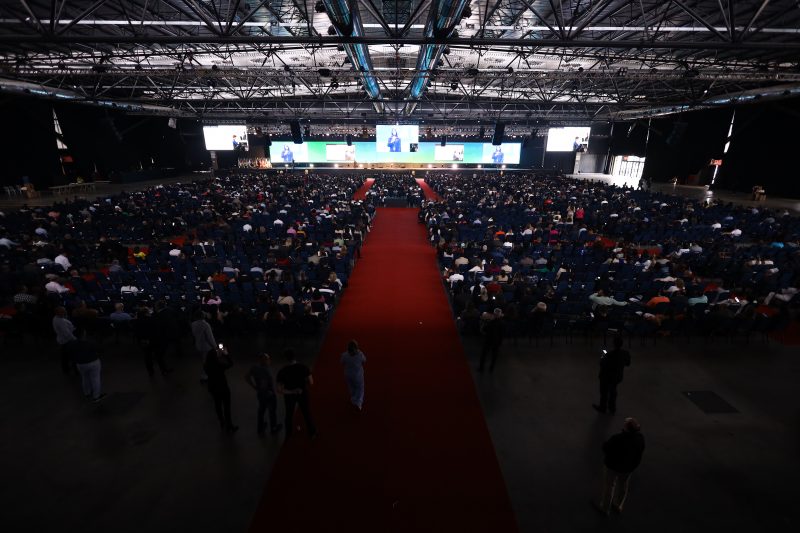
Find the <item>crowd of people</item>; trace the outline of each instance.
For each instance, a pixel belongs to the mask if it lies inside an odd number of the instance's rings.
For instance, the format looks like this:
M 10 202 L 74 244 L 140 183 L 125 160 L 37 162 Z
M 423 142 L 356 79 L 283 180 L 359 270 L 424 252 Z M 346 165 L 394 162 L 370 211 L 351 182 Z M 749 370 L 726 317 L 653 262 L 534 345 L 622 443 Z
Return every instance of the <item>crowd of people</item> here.
M 238 172 L 211 180 L 160 186 L 105 198 L 58 203 L 46 208 L 23 207 L 0 215 L 0 324 L 5 335 L 40 335 L 54 332 L 61 351 L 63 372 L 78 371 L 83 378 L 83 393 L 92 400 L 101 401 L 100 362 L 94 341 L 105 336 L 128 334 L 141 345 L 148 374 L 173 372 L 167 356 L 181 349 L 181 340 L 191 334 L 201 363 L 200 377 L 215 397 L 223 427 L 233 428 L 225 398 L 224 371 L 228 362 L 223 340 L 242 333 L 262 331 L 273 337 L 316 332 L 323 325 L 345 288 L 375 213 L 371 198 L 355 202 L 352 195 L 365 182 L 362 176 L 299 175 Z
M 367 196 L 372 199 L 375 206 L 386 206 L 391 203 L 400 201 L 404 202 L 407 207 L 420 207 L 424 199 L 424 194 L 411 173 L 381 173 L 367 192 Z
M 425 179 L 442 200 L 425 204 L 419 213 L 437 250 L 459 323 L 468 332 L 482 332 L 498 310 L 506 324 L 507 333 L 535 335 L 562 328 L 565 332 L 610 330 L 647 334 L 766 332 L 784 326 L 797 307 L 800 266 L 800 219 L 783 210 L 702 201 L 556 176 L 517 174 L 476 178 L 455 174 L 430 175 Z

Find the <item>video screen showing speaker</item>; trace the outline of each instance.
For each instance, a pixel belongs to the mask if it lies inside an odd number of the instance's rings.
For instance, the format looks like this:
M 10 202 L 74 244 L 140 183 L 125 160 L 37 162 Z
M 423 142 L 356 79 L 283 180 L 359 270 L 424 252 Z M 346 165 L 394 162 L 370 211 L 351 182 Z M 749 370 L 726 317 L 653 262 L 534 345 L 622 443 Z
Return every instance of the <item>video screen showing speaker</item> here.
M 206 149 L 210 151 L 231 151 L 235 150 L 248 151 L 248 144 L 247 129 L 245 125 L 219 125 L 217 126 L 203 126 L 203 132 Z
M 547 138 L 546 151 L 551 152 L 584 152 L 588 149 L 588 145 L 590 133 L 590 127 L 566 127 L 562 128 L 549 128 Z
M 272 163 L 303 163 L 308 162 L 308 146 L 305 144 L 296 144 L 288 142 L 282 142 L 275 147 L 272 151 L 275 155 Z
M 454 162 L 464 162 L 464 144 L 448 144 L 444 146 L 437 144 L 434 148 L 434 161 L 439 162 L 451 161 Z
M 419 127 L 416 125 L 376 125 L 376 152 L 410 152 L 411 144 L 419 142 Z
M 504 164 L 518 164 L 520 159 L 521 143 L 506 143 L 496 146 L 489 143 L 484 143 L 482 149 L 482 163 L 499 165 Z
M 344 144 L 326 144 L 326 161 L 335 162 L 341 162 L 356 161 L 356 146 Z

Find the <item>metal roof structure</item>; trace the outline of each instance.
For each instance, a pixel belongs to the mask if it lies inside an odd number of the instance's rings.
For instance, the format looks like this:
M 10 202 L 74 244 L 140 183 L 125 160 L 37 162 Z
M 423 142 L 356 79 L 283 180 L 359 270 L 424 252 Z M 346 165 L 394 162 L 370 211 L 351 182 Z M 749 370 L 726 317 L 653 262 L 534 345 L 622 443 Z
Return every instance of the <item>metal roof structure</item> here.
M 217 121 L 282 121 L 295 118 L 338 125 L 380 121 L 405 121 L 453 125 L 486 122 L 573 124 L 638 118 L 764 98 L 784 98 L 800 94 L 800 4 L 794 0 L 224 0 L 8 0 L 0 4 L 0 89 L 126 109 L 130 112 L 194 117 Z

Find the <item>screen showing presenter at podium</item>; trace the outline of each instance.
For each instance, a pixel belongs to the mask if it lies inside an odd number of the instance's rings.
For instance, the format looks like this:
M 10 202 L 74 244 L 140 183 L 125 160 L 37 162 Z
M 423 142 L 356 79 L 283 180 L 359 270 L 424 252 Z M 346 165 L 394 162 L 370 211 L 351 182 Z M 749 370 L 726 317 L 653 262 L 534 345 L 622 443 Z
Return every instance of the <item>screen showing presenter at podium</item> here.
M 411 151 L 411 145 L 419 143 L 419 127 L 416 125 L 376 125 L 376 152 L 384 152 L 407 153 Z

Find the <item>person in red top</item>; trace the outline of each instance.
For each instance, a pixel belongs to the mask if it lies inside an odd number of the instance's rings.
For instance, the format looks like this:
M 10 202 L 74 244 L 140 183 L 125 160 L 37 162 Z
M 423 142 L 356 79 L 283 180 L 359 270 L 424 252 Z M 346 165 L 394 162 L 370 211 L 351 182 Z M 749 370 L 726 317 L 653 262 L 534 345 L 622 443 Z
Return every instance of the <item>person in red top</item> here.
M 659 304 L 664 303 L 670 303 L 670 299 L 661 292 L 659 294 L 653 297 L 647 302 L 646 307 L 654 307 Z

